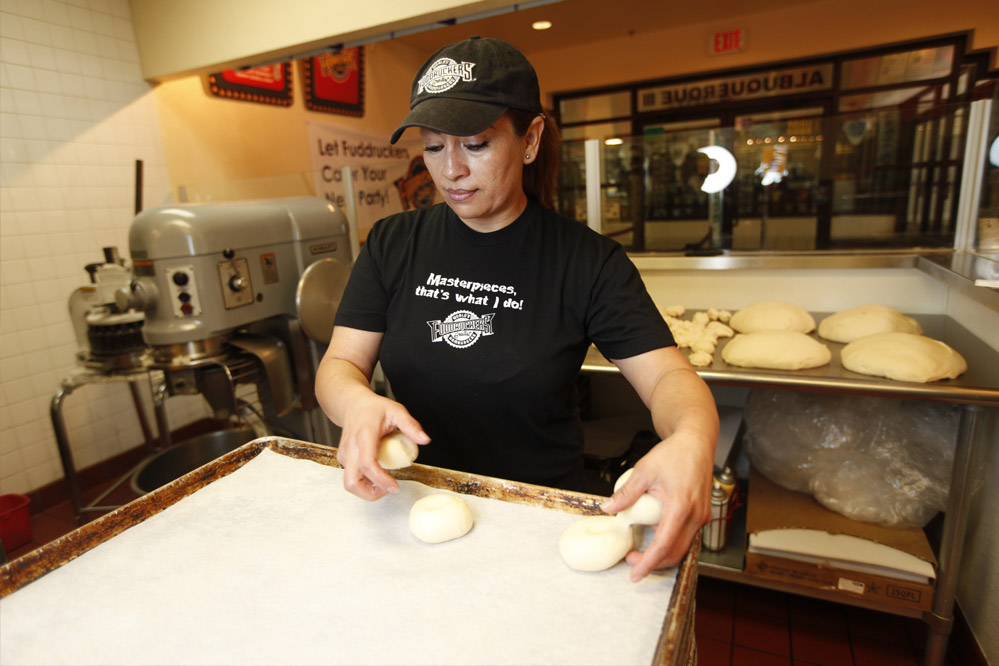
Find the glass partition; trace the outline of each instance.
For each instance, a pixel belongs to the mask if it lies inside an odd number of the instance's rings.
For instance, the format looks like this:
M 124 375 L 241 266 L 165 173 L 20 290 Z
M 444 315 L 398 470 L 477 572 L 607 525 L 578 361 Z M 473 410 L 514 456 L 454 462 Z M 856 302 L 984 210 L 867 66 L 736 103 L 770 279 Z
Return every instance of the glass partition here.
M 899 105 L 886 108 L 860 104 L 836 115 L 823 115 L 823 108 L 811 108 L 737 116 L 729 127 L 701 119 L 698 125 L 649 125 L 642 136 L 606 137 L 599 144 L 601 230 L 633 251 L 689 252 L 939 247 L 953 247 L 968 120 L 968 105 L 925 104 L 926 94 L 938 99 L 939 92 L 924 86 Z M 566 140 L 563 144 L 559 207 L 566 216 L 586 222 L 586 153 L 583 140 Z M 981 217 L 999 205 L 994 165 L 986 174 Z
M 998 85 L 991 99 L 987 133 L 984 166 L 980 192 L 979 209 L 977 217 L 976 244 L 980 251 L 999 254 L 999 93 Z

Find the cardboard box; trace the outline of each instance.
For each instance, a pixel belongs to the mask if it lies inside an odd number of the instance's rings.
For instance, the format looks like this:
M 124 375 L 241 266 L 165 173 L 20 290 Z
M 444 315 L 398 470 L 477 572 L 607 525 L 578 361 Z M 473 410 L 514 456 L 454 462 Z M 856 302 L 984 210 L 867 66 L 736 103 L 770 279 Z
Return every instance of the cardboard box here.
M 937 561 L 923 531 L 917 528 L 899 529 L 856 521 L 824 508 L 809 495 L 788 490 L 770 481 L 753 469 L 750 474 L 747 507 L 747 546 L 745 571 L 749 575 L 807 587 L 840 592 L 874 602 L 912 609 L 929 610 L 932 605 L 935 581 L 917 582 L 871 572 L 838 567 L 827 561 L 808 562 L 768 553 L 751 552 L 748 547 L 749 536 L 770 530 L 795 529 L 815 530 L 833 535 L 845 534 L 898 550 L 930 563 L 935 576 Z

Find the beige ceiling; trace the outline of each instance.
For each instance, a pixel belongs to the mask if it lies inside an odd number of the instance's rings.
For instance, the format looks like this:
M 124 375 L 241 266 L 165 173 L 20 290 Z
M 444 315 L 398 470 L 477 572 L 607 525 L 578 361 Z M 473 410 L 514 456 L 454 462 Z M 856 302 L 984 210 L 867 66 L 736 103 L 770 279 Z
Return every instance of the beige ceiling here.
M 735 19 L 743 15 L 812 3 L 820 0 L 769 0 L 764 4 L 742 0 L 688 0 L 681 2 L 674 0 L 563 0 L 550 4 L 418 33 L 395 39 L 429 55 L 442 46 L 475 35 L 500 38 L 509 41 L 528 54 L 571 46 L 671 28 L 727 19 Z M 553 27 L 542 32 L 531 29 L 532 22 L 543 19 L 551 20 Z

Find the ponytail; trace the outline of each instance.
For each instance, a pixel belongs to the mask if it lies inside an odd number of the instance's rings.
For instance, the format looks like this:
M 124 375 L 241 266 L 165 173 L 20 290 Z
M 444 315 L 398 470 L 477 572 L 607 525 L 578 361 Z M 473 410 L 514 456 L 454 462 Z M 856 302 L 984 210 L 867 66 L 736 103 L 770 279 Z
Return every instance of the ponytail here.
M 551 113 L 542 114 L 544 125 L 537 156 L 531 163 L 525 165 L 523 171 L 523 185 L 525 193 L 543 206 L 555 210 L 560 151 L 560 136 Z M 511 118 L 517 136 L 524 136 L 537 114 L 511 109 L 508 112 Z

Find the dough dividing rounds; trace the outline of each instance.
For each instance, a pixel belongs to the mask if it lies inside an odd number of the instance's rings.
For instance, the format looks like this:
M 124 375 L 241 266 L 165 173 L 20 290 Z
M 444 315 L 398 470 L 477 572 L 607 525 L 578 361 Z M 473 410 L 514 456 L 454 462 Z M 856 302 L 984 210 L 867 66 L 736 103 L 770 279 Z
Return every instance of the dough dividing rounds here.
M 409 527 L 414 536 L 427 543 L 440 543 L 462 537 L 470 531 L 474 522 L 471 510 L 461 497 L 451 494 L 438 493 L 426 496 L 415 502 L 411 509 L 409 519 Z
M 559 551 L 563 560 L 570 568 L 581 571 L 599 571 L 607 569 L 621 561 L 634 545 L 634 539 L 631 527 L 624 521 L 614 516 L 586 516 L 571 524 L 562 534 L 559 544 Z
M 921 325 L 915 320 L 890 307 L 879 305 L 863 305 L 838 312 L 827 317 L 818 324 L 818 336 L 835 342 L 849 343 L 866 336 L 880 333 L 899 332 L 918 334 L 922 333 Z
M 819 367 L 830 362 L 832 353 L 826 345 L 801 332 L 785 330 L 770 330 L 737 335 L 722 349 L 722 359 L 730 365 L 745 367 L 786 370 L 795 370 Z
M 650 525 L 658 525 L 662 516 L 662 502 L 657 498 L 645 492 L 634 503 L 616 514 L 618 518 L 629 524 Z M 615 492 L 626 483 L 632 472 L 633 468 L 624 472 L 616 481 L 614 487 Z
M 967 370 L 967 362 L 960 354 L 943 342 L 920 335 L 897 332 L 891 332 L 866 336 L 846 345 L 841 352 L 841 361 L 844 368 L 861 374 L 884 377 L 898 381 L 925 383 L 943 379 L 955 378 Z
M 795 305 L 777 301 L 761 301 L 750 305 L 738 311 L 732 315 L 728 323 L 731 328 L 741 333 L 749 333 L 767 330 L 789 330 L 807 334 L 816 328 L 814 319 L 809 312 Z
M 418 455 L 418 445 L 401 431 L 394 431 L 383 437 L 380 443 L 377 456 L 377 461 L 382 468 L 389 470 L 399 469 L 410 466 L 416 459 Z

